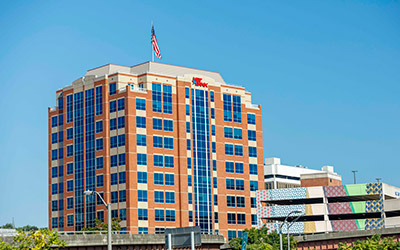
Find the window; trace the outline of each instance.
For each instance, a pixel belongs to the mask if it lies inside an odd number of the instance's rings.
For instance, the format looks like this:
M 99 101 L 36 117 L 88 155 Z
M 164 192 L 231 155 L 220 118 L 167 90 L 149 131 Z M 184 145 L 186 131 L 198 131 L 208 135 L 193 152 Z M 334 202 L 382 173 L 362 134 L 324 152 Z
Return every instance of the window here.
M 51 121 L 52 127 L 57 127 L 58 123 L 57 125 L 57 116 L 53 116 L 52 118 L 51 116 Z
M 99 205 L 104 205 L 103 201 L 101 200 L 104 199 L 104 193 L 98 193 L 100 194 L 96 196 L 96 204 Z
M 190 106 L 188 105 L 186 105 L 185 109 L 186 107 L 186 115 L 190 115 Z
M 109 95 L 113 95 L 116 94 L 116 83 L 111 83 L 109 86 Z
M 163 174 L 164 173 L 154 173 L 154 184 L 157 185 L 164 185 Z
M 64 170 L 63 165 L 60 165 L 58 169 L 58 175 L 59 177 L 63 177 Z
M 239 213 L 237 215 L 237 224 L 241 224 L 242 225 L 246 224 L 246 221 L 245 214 Z
M 123 115 L 122 117 L 118 117 L 118 129 L 126 127 L 125 126 L 125 118 Z
M 235 164 L 235 172 L 238 174 L 243 174 L 244 172 L 243 163 L 237 162 Z
M 169 174 L 165 173 L 165 185 L 174 186 L 174 174 Z
M 102 175 L 97 175 L 96 178 L 96 187 L 103 187 L 104 183 L 104 176 Z
M 251 197 L 251 208 L 257 208 L 256 199 L 255 197 Z
M 164 137 L 164 147 L 167 149 L 173 149 L 173 138 L 171 137 Z
M 120 209 L 119 212 L 119 218 L 122 220 L 126 220 L 127 216 L 126 218 L 126 209 Z
M 235 196 L 227 196 L 227 206 L 230 207 L 235 207 Z
M 163 156 L 161 155 L 155 155 L 153 156 L 154 160 L 154 166 L 159 167 L 163 167 Z
M 59 152 L 58 159 L 63 159 L 63 152 L 64 154 L 63 148 L 60 148 L 58 154 Z
M 110 147 L 113 148 L 117 147 L 118 143 L 117 145 L 117 136 L 114 136 L 110 138 Z
M 188 202 L 189 204 L 193 204 L 193 194 L 192 193 L 188 193 Z
M 211 108 L 211 119 L 215 119 L 215 109 L 213 108 Z
M 58 192 L 58 188 L 57 184 L 52 184 L 52 194 L 57 194 L 58 193 L 57 190 Z
M 228 155 L 233 155 L 233 145 L 231 144 L 225 144 L 225 154 Z
M 125 108 L 125 100 L 123 97 L 122 99 L 118 99 L 118 111 L 126 109 Z
M 153 112 L 162 112 L 161 105 L 161 86 L 160 84 L 152 83 L 152 94 L 153 108 Z
M 157 203 L 164 203 L 164 192 L 162 191 L 154 191 L 154 202 Z
M 125 153 L 121 153 L 123 154 L 119 154 L 118 157 L 118 164 L 119 166 L 124 165 L 126 164 L 126 160 Z
M 124 146 L 125 146 L 125 134 L 121 134 L 123 135 L 118 135 L 118 145 L 119 147 Z
M 234 213 L 227 213 L 227 216 L 228 224 L 236 224 L 236 214 Z
M 96 151 L 104 150 L 103 149 L 103 138 L 98 138 L 100 139 L 96 139 Z
M 190 122 L 186 122 L 186 132 L 189 133 L 190 133 Z
M 67 157 L 69 157 L 73 155 L 73 145 L 67 145 Z
M 139 110 L 146 110 L 146 101 L 145 99 L 137 98 L 136 101 L 136 109 Z
M 218 223 L 218 212 L 215 212 L 214 215 L 214 222 L 217 223 Z M 215 230 L 215 233 L 218 234 L 218 230 Z
M 226 189 L 231 190 L 235 190 L 235 180 L 233 179 L 227 178 L 226 181 Z
M 146 135 L 137 134 L 137 146 L 146 146 Z
M 57 201 L 52 201 L 52 211 L 58 211 L 58 201 L 56 200 Z
M 236 231 L 228 230 L 228 240 L 229 240 L 233 239 L 237 237 L 236 235 Z
M 249 147 L 249 157 L 257 157 L 257 148 L 255 147 Z
M 212 125 L 211 128 L 212 132 L 212 136 L 215 136 L 215 125 Z
M 172 156 L 165 156 L 165 167 L 170 168 L 174 168 L 174 157 Z
M 215 153 L 216 153 L 216 142 L 212 142 L 212 152 Z
M 210 91 L 210 101 L 213 102 L 214 102 L 214 91 Z
M 54 178 L 58 176 L 58 168 L 56 167 L 52 167 L 52 178 Z
M 233 121 L 236 122 L 241 123 L 241 97 L 239 96 L 232 96 L 233 100 Z
M 138 153 L 137 156 L 137 164 L 140 165 L 147 165 L 147 154 L 142 154 Z
M 193 211 L 189 211 L 189 222 L 193 222 Z
M 223 103 L 224 117 L 224 121 L 227 121 L 231 122 L 232 120 L 232 100 L 231 95 L 225 94 L 223 94 Z
M 73 180 L 68 180 L 67 183 L 67 192 L 72 192 L 73 190 Z
M 256 124 L 255 119 L 255 114 L 247 114 L 248 125 L 249 124 L 254 124 L 255 125 Z
M 231 127 L 224 127 L 224 137 L 227 138 L 233 138 L 233 131 Z
M 68 128 L 67 131 L 67 138 L 66 139 L 68 140 L 73 139 L 73 128 Z
M 252 141 L 256 141 L 256 131 L 250 130 L 248 130 L 248 140 Z
M 148 228 L 146 227 L 139 227 L 138 230 L 139 228 L 138 232 L 139 230 L 139 234 L 148 234 Z
M 99 115 L 101 115 L 103 110 L 102 95 L 102 86 L 98 86 L 95 91 L 96 93 L 96 116 Z M 68 115 L 67 116 L 68 118 Z
M 166 212 L 166 221 L 173 222 L 175 221 L 175 210 L 168 210 L 164 211 Z
M 213 188 L 217 188 L 217 177 L 213 177 Z
M 120 191 L 119 192 L 119 202 L 126 202 L 126 190 L 122 190 Z
M 116 101 L 114 100 L 115 101 L 110 101 L 109 106 L 110 104 L 110 113 L 115 112 L 116 112 Z
M 112 175 L 111 173 L 111 185 L 115 185 L 118 184 L 118 174 L 117 173 L 113 173 Z
M 136 119 L 138 129 L 139 128 L 146 128 L 146 117 L 137 116 Z
M 189 88 L 185 87 L 185 98 L 189 98 Z
M 234 131 L 234 138 L 237 139 L 242 139 L 242 129 L 238 128 L 235 128 Z
M 191 169 L 191 158 L 187 158 L 187 168 L 190 169 Z
M 168 114 L 172 114 L 172 86 L 167 85 L 163 85 L 163 112 Z
M 119 184 L 123 184 L 126 183 L 126 172 L 120 172 L 118 173 L 119 177 L 118 180 L 119 178 Z
M 100 133 L 103 132 L 103 121 L 97 121 L 96 124 L 96 133 Z M 71 137 L 72 139 L 72 134 Z
M 147 172 L 137 172 L 138 179 L 138 183 L 142 183 L 147 184 Z
M 226 161 L 225 164 L 226 172 L 228 173 L 232 173 L 236 172 L 234 170 L 234 164 L 235 163 Z
M 252 223 L 251 221 L 252 225 L 257 225 L 257 215 L 256 214 L 252 214 L 251 217 Z
M 148 210 L 146 209 L 138 209 L 138 220 L 148 220 Z
M 173 131 L 173 121 L 171 120 L 164 120 L 164 130 L 167 131 Z
M 52 160 L 57 160 L 57 150 L 55 149 L 56 150 L 52 150 Z
M 190 175 L 188 175 L 188 186 L 191 187 L 192 185 L 192 176 Z
M 212 162 L 213 167 L 213 171 L 217 171 L 217 162 L 218 161 L 214 160 Z
M 237 207 L 245 207 L 245 197 L 238 196 L 237 198 L 236 196 L 236 201 Z
M 166 191 L 165 194 L 165 202 L 170 204 L 174 204 L 175 202 L 175 194 L 174 192 L 170 192 Z
M 147 202 L 148 200 L 148 195 L 147 190 L 138 190 L 138 201 L 141 202 Z
M 153 129 L 156 130 L 162 130 L 163 128 L 162 119 L 157 118 L 153 118 Z
M 155 209 L 155 221 L 163 221 L 165 220 L 164 215 L 164 210 L 160 209 Z
M 110 119 L 110 130 L 115 130 L 117 127 L 117 122 L 116 118 L 112 118 L 114 119 Z
M 114 218 L 118 217 L 118 211 L 116 208 L 114 211 L 114 208 L 111 212 L 111 218 Z
M 110 157 L 111 167 L 115 167 L 118 166 L 118 157 L 117 155 L 113 155 Z
M 104 164 L 103 161 L 103 157 L 99 157 L 97 158 L 96 159 L 96 169 L 102 169 L 104 165 L 102 164 Z
M 59 211 L 62 211 L 64 208 L 64 204 L 63 199 L 60 199 L 58 202 L 58 207 Z
M 258 182 L 256 181 L 250 181 L 250 191 L 257 191 L 258 189 Z
M 51 138 L 52 144 L 57 143 L 57 133 L 52 133 L 52 140 Z
M 73 174 L 73 163 L 67 163 L 67 175 Z
M 67 200 L 67 209 L 72 209 L 73 207 L 73 198 L 72 197 L 68 197 Z
M 236 179 L 236 190 L 244 190 L 244 180 L 240 179 Z
M 218 206 L 218 195 L 214 194 L 214 205 L 217 206 Z
M 190 139 L 187 139 L 187 150 L 191 150 L 191 143 Z
M 160 136 L 153 136 L 153 147 L 156 148 L 163 148 L 163 138 Z
M 114 191 L 116 192 L 111 192 L 111 203 L 117 203 L 118 201 L 118 191 Z
M 72 122 L 73 118 L 73 95 L 68 95 L 67 98 L 67 123 L 68 123 Z
M 58 136 L 59 142 L 63 142 L 63 131 L 60 131 L 58 134 Z

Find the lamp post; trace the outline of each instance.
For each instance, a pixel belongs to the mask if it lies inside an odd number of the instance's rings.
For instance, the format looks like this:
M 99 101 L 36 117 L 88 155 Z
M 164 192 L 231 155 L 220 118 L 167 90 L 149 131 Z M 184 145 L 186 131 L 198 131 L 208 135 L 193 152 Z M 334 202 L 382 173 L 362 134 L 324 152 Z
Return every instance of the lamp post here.
M 305 215 L 300 212 L 302 211 L 297 211 L 295 212 L 299 212 L 302 214 L 300 214 L 292 221 L 291 222 L 289 225 L 288 223 L 287 230 L 288 246 L 288 250 L 290 250 L 290 234 L 289 230 L 292 225 L 303 215 Z
M 99 196 L 103 203 L 106 207 L 108 212 L 108 225 L 107 236 L 107 240 L 108 250 L 112 250 L 112 246 L 111 229 L 111 204 L 106 204 L 106 203 L 100 194 L 96 191 L 87 190 L 83 192 L 85 193 L 84 194 L 88 196 L 90 195 L 94 195 L 95 194 Z
M 283 250 L 282 233 L 282 228 L 285 223 L 287 223 L 287 219 L 289 218 L 291 214 L 302 213 L 301 211 L 297 210 L 298 211 L 293 211 L 288 214 L 285 219 L 283 223 L 280 224 L 279 229 L 280 245 L 280 250 Z

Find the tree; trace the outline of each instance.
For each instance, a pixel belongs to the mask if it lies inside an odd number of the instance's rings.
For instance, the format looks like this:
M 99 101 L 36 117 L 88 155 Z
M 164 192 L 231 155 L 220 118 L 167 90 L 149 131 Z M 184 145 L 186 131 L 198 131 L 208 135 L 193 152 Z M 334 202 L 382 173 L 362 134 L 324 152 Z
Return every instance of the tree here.
M 94 227 L 88 227 L 82 228 L 82 231 L 107 231 L 108 229 L 108 224 L 106 224 L 101 221 L 97 218 L 95 218 L 95 223 Z M 120 231 L 121 229 L 120 223 L 121 221 L 122 220 L 117 217 L 113 218 L 112 219 L 111 231 Z
M 2 226 L 0 226 L 0 228 L 5 229 L 14 229 L 14 226 L 10 223 L 8 223 Z
M 13 243 L 6 243 L 2 241 L 0 243 L 0 249 L 4 250 L 19 249 L 58 249 L 58 247 L 66 247 L 66 243 L 60 239 L 58 233 L 52 230 L 44 229 L 40 229 L 36 231 L 33 230 L 27 233 L 26 232 L 18 231 L 18 233 L 13 239 Z
M 372 237 L 367 239 L 363 241 L 359 240 L 355 242 L 348 245 L 345 243 L 340 243 L 339 246 L 338 250 L 400 250 L 400 242 L 398 242 L 394 241 L 393 237 L 389 237 L 381 238 L 381 235 L 373 235 Z
M 267 228 L 265 226 L 259 229 L 253 228 L 249 229 L 245 229 L 244 232 L 246 232 L 250 235 L 248 235 L 247 249 L 252 250 L 260 250 L 279 249 L 280 243 L 279 238 L 279 234 L 275 231 L 269 233 Z M 236 238 L 229 241 L 229 243 L 233 249 L 241 249 L 242 242 L 242 238 Z M 297 247 L 297 243 L 291 235 L 290 239 L 291 249 L 295 249 Z M 284 249 L 287 249 L 287 238 L 283 235 L 283 245 Z
M 20 227 L 16 229 L 24 232 L 29 232 L 33 230 L 35 231 L 38 230 L 38 227 L 29 225 L 25 225 L 27 226 Z

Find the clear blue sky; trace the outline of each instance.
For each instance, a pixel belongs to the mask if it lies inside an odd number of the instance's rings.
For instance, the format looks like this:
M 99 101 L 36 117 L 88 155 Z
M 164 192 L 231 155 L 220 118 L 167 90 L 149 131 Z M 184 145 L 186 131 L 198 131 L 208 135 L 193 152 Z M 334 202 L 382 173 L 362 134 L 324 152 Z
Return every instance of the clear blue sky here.
M 47 186 L 48 182 L 47 149 L 47 108 L 55 105 L 55 92 L 83 75 L 89 69 L 109 63 L 133 65 L 150 60 L 150 22 L 154 21 L 157 35 L 163 58 L 161 62 L 220 72 L 226 82 L 244 86 L 252 93 L 253 103 L 263 105 L 264 157 L 282 157 L 282 163 L 299 164 L 318 169 L 323 165 L 333 165 L 345 183 L 352 183 L 352 169 L 358 169 L 357 182 L 371 182 L 380 177 L 389 184 L 400 186 L 399 172 L 400 134 L 400 3 L 396 1 L 314 1 L 168 1 L 0 1 L 0 67 L 1 71 L 0 128 L 3 132 L 0 138 L 0 225 L 7 223 L 14 217 L 17 226 L 32 224 L 42 227 L 47 226 Z

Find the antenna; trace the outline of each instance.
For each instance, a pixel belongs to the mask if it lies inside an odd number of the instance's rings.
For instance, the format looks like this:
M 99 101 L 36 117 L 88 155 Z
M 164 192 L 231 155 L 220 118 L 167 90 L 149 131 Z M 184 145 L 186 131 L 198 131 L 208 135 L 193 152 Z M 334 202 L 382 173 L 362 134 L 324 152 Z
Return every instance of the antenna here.
M 354 178 L 354 184 L 356 184 L 356 173 L 359 171 L 356 170 L 351 171 L 353 172 Z

